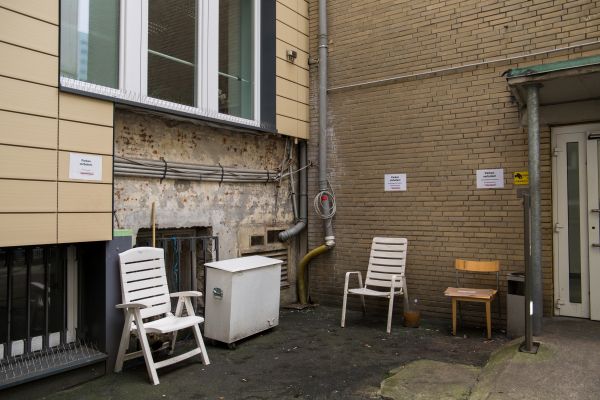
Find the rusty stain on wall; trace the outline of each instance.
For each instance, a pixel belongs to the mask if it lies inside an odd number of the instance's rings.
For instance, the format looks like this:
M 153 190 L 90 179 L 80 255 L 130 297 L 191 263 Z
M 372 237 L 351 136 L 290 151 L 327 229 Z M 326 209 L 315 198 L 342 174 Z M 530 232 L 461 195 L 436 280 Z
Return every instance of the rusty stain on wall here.
M 221 259 L 236 257 L 240 254 L 239 232 L 265 232 L 265 227 L 289 227 L 294 221 L 290 198 L 289 184 L 285 180 L 280 184 L 224 183 L 166 179 L 114 176 L 114 191 L 115 227 L 132 229 L 135 235 L 139 229 L 149 227 L 151 204 L 155 201 L 157 210 L 156 219 L 158 228 L 211 227 L 213 234 L 219 237 Z M 138 113 L 127 110 L 117 110 L 115 116 L 115 155 L 128 158 L 159 160 L 161 156 L 168 161 L 244 168 L 273 170 L 279 167 L 285 155 L 286 138 L 273 135 L 245 133 L 170 120 L 165 117 Z

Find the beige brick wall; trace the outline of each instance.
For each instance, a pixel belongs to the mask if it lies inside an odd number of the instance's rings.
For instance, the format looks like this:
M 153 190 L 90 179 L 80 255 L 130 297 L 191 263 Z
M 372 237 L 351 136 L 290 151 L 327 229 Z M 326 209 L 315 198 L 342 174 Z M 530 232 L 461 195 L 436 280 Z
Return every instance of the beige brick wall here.
M 276 125 L 279 132 L 285 135 L 307 139 L 309 130 L 308 100 L 309 94 L 309 62 L 308 51 L 309 43 L 308 0 L 278 0 L 276 6 Z M 297 51 L 297 59 L 293 62 L 287 61 L 287 50 Z
M 112 239 L 112 175 L 113 107 L 112 103 L 59 92 L 58 86 L 59 0 L 41 2 L 30 0 L 0 0 L 0 225 L 4 227 L 0 234 L 0 246 L 38 245 Z M 68 160 L 70 152 L 98 154 L 103 156 L 103 181 L 91 183 L 87 181 L 76 183 L 69 179 Z
M 450 317 L 450 302 L 442 296 L 443 290 L 454 282 L 453 261 L 455 257 L 500 259 L 503 273 L 523 269 L 523 241 L 522 208 L 511 179 L 512 172 L 527 170 L 527 130 L 519 126 L 518 111 L 502 73 L 510 68 L 556 61 L 600 53 L 597 45 L 584 45 L 600 39 L 600 1 L 468 1 L 424 2 L 376 1 L 353 2 L 329 0 L 330 58 L 330 87 L 513 56 L 583 44 L 573 49 L 450 71 L 397 80 L 391 83 L 330 92 L 329 120 L 331 125 L 329 171 L 339 207 L 334 224 L 337 245 L 334 250 L 314 261 L 310 267 L 310 288 L 313 301 L 341 304 L 344 273 L 351 270 L 365 271 L 372 236 L 403 236 L 409 239 L 407 273 L 410 296 L 419 298 L 428 315 Z M 545 313 L 552 313 L 552 218 L 550 130 L 545 126 L 541 136 L 541 160 L 544 303 Z M 495 190 L 476 190 L 475 170 L 485 168 L 504 168 L 506 188 Z M 316 161 L 317 131 L 317 70 L 315 66 L 311 71 L 311 135 L 310 158 Z M 384 173 L 408 173 L 408 192 L 384 192 Z M 317 53 L 317 0 L 311 0 L 310 55 Z M 321 222 L 313 216 L 309 228 L 309 240 L 311 248 L 323 242 Z M 311 172 L 310 191 L 316 193 L 316 169 Z M 501 299 L 505 298 L 505 284 L 502 278 Z M 479 308 L 468 314 L 477 317 Z

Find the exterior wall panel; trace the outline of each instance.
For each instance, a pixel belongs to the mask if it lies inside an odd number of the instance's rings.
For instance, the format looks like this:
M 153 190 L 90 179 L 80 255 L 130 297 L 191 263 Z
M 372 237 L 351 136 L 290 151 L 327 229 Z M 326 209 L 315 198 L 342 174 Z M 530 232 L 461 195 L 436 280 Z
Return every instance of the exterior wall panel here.
M 56 87 L 58 84 L 58 57 L 0 42 L 0 54 L 3 54 L 0 58 L 0 75 L 7 77 L 19 79 L 27 81 Z
M 3 111 L 0 111 L 0 143 L 11 145 L 56 149 L 58 141 L 58 123 L 57 119 Z
M 36 19 L 23 14 L 0 8 L 0 21 L 3 21 L 0 25 L 0 41 L 13 44 L 30 49 L 56 56 L 58 56 L 58 26 L 53 24 Z
M 37 0 L 0 0 L 0 6 L 17 12 L 23 14 L 48 22 L 52 24 L 58 25 L 59 21 L 59 0 L 45 0 L 41 1 Z
M 112 240 L 112 213 L 58 213 L 58 235 L 57 239 L 59 243 L 65 243 Z
M 58 212 L 112 212 L 112 184 L 106 184 L 74 183 L 70 182 L 58 182 Z
M 56 118 L 58 111 L 58 90 L 55 88 L 4 77 L 0 77 L 0 109 L 4 110 Z
M 56 181 L 57 173 L 57 166 L 56 151 L 44 149 L 28 148 L 24 147 L 0 145 L 0 178 Z
M 101 180 L 99 181 L 77 180 L 69 178 L 70 155 L 72 152 L 63 151 L 59 151 L 58 160 L 58 181 L 75 182 L 81 182 L 93 184 L 108 183 L 112 183 L 112 157 L 103 155 L 102 158 L 102 173 Z
M 113 126 L 113 103 L 92 98 L 80 96 L 68 93 L 60 92 L 60 108 L 59 113 L 60 119 L 68 120 L 100 125 L 107 126 Z
M 0 232 L 0 246 L 6 247 L 12 246 L 39 245 L 57 243 L 57 213 L 35 213 L 31 214 L 21 213 L 9 213 L 7 214 L 0 214 L 0 224 L 3 228 Z
M 59 122 L 59 149 L 72 151 L 76 152 L 93 153 L 108 155 L 112 155 L 113 149 L 113 128 L 109 127 L 61 120 Z
M 308 3 L 304 0 L 278 0 L 276 6 L 276 14 L 277 18 L 276 25 L 276 72 L 277 78 L 276 85 L 277 101 L 276 105 L 277 111 L 277 129 L 281 134 L 308 139 L 308 88 L 309 84 L 308 55 L 309 42 L 308 37 Z M 287 60 L 287 50 L 297 51 L 297 58 L 292 62 Z
M 12 180 L 0 179 L 0 213 L 40 212 L 56 212 L 57 186 L 55 182 L 43 181 L 34 181 Z

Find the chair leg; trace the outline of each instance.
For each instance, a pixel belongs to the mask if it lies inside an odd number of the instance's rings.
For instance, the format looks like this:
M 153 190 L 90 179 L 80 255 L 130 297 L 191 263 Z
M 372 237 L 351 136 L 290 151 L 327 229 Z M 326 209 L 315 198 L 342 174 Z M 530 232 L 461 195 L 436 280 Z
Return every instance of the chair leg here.
M 204 365 L 209 365 L 210 363 L 201 333 L 198 325 L 194 325 L 193 330 L 197 345 L 201 350 L 201 354 Z
M 457 300 L 453 298 L 452 301 L 452 335 L 455 336 L 456 336 L 456 327 L 457 307 Z
M 198 324 L 193 326 L 193 330 L 196 342 L 199 348 L 201 349 L 203 362 L 205 365 L 209 365 L 210 363 L 204 343 L 201 334 Z M 189 297 L 186 297 L 184 301 L 186 310 L 188 316 L 194 315 L 194 310 Z
M 391 332 L 391 326 L 393 310 L 393 305 L 395 296 L 390 296 L 390 298 L 388 310 L 387 331 L 388 334 L 392 333 Z
M 364 316 L 366 313 L 366 306 L 365 299 L 364 295 L 359 296 L 361 297 L 363 313 Z
M 118 373 L 122 371 L 124 360 L 125 354 L 129 347 L 130 336 L 131 328 L 131 324 L 133 320 L 133 314 L 129 310 L 125 310 L 125 321 L 120 342 L 119 348 L 115 365 L 114 371 Z
M 342 313 L 341 322 L 341 326 L 342 328 L 345 327 L 345 321 L 347 302 L 347 291 L 344 292 L 343 300 Z
M 149 376 L 153 384 L 154 385 L 158 385 L 159 381 L 153 359 L 151 349 L 148 342 L 147 335 L 145 329 L 143 325 L 143 321 L 139 310 L 137 309 L 133 312 L 135 312 L 135 317 L 139 339 Z
M 178 331 L 173 331 L 171 337 L 171 344 L 170 348 L 169 355 L 172 355 L 174 353 L 177 337 Z M 184 304 L 181 298 L 179 298 L 177 303 L 176 308 L 175 316 L 179 317 L 182 315 L 183 307 Z
M 488 340 L 491 339 L 491 303 L 492 302 L 488 301 L 485 303 L 486 309 L 486 316 L 487 334 L 487 338 Z

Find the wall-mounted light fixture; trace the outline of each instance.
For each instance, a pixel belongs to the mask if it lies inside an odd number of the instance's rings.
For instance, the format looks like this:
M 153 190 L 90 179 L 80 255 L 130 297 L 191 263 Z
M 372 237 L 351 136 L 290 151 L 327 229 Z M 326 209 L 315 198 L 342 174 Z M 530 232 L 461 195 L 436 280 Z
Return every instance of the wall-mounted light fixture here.
M 294 50 L 287 50 L 286 54 L 288 62 L 294 63 L 297 57 L 297 52 Z

